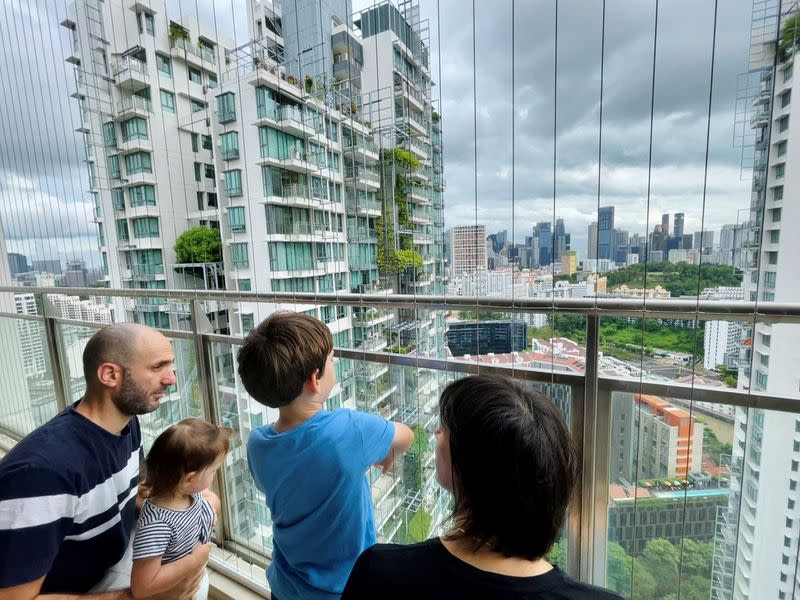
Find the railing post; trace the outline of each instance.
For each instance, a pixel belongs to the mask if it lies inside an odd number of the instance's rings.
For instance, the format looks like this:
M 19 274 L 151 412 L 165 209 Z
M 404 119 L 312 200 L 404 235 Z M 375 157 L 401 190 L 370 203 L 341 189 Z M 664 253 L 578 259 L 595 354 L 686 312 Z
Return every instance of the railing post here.
M 595 506 L 597 426 L 597 404 L 599 361 L 599 315 L 589 314 L 587 320 L 586 360 L 583 405 L 583 420 L 582 437 L 579 450 L 582 468 L 580 491 L 581 516 L 580 521 L 580 552 L 578 568 L 578 575 L 582 581 L 590 582 L 594 581 L 594 559 L 593 555 L 595 522 Z
M 202 308 L 201 301 L 197 299 L 191 299 L 190 303 L 192 319 L 192 329 L 198 369 L 197 373 L 202 403 L 206 418 L 213 423 L 220 424 L 222 419 L 216 397 L 211 343 L 203 334 L 213 332 L 213 328 Z M 231 534 L 233 530 L 231 521 L 226 481 L 224 475 L 215 478 L 215 488 L 220 500 L 221 510 L 217 525 L 222 543 L 232 538 Z
M 44 329 L 50 366 L 53 378 L 54 390 L 56 403 L 59 412 L 66 409 L 67 405 L 71 403 L 65 383 L 63 368 L 60 358 L 57 325 L 54 315 L 56 310 L 50 303 L 46 294 L 41 294 L 41 298 L 42 310 L 44 318 Z

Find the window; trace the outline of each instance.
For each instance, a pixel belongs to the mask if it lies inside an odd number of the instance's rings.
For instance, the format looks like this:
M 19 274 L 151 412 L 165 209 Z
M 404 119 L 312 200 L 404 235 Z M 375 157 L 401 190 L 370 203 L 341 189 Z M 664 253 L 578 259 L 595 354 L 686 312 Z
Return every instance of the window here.
M 224 192 L 227 197 L 242 196 L 241 170 L 236 169 L 223 172 L 224 182 Z
M 115 147 L 117 143 L 116 136 L 115 124 L 114 121 L 103 124 L 103 131 L 104 145 L 107 147 Z
M 116 222 L 117 236 L 119 241 L 127 241 L 129 238 L 128 225 L 126 219 L 118 219 Z
M 129 189 L 129 202 L 131 207 L 143 206 L 147 205 L 154 206 L 156 205 L 155 193 L 155 189 L 153 185 L 142 185 L 138 186 L 135 186 Z
M 767 252 L 767 257 L 769 266 L 770 265 L 777 265 L 778 261 L 778 252 Z
M 792 78 L 793 70 L 793 64 L 789 63 L 787 67 L 783 69 L 783 82 L 787 82 L 788 81 Z
M 176 113 L 175 102 L 175 98 L 173 93 L 162 89 L 160 93 L 162 109 L 168 112 Z
M 205 106 L 203 102 L 201 102 L 191 99 L 190 101 L 191 107 L 191 111 L 194 112 L 199 112 L 204 110 Z
M 784 132 L 788 129 L 789 125 L 789 115 L 784 115 L 786 116 L 781 117 L 778 122 L 779 128 L 778 126 L 779 132 Z
M 118 155 L 111 155 L 107 157 L 107 164 L 109 176 L 111 178 L 118 179 L 121 177 L 119 157 Z
M 270 266 L 272 271 L 303 270 L 312 269 L 314 265 L 311 243 L 278 242 L 268 244 L 269 248 Z
M 202 75 L 201 71 L 195 68 L 190 66 L 188 69 L 189 80 L 197 84 L 202 85 Z
M 203 209 L 204 211 L 204 193 L 202 192 L 197 192 L 196 197 L 197 195 L 197 202 L 198 210 L 202 211 Z
M 251 291 L 251 280 L 249 279 L 239 279 L 238 282 L 238 290 L 241 291 Z
M 125 157 L 125 164 L 127 175 L 141 173 L 152 173 L 152 166 L 150 154 L 145 152 L 136 152 Z
M 122 188 L 115 188 L 111 190 L 112 202 L 114 209 L 120 210 L 124 210 L 125 206 L 124 199 L 124 192 Z
M 148 13 L 144 13 L 144 18 L 145 30 L 149 35 L 154 35 L 154 18 L 152 14 Z
M 140 238 L 159 237 L 159 232 L 158 219 L 154 217 L 146 217 L 142 218 L 132 219 L 133 233 L 135 238 Z
M 785 140 L 777 144 L 777 156 L 780 157 L 785 155 L 786 153 L 787 145 L 787 141 Z
M 800 465 L 797 460 L 792 460 L 791 463 L 791 468 L 792 472 L 797 472 Z
M 208 192 L 207 195 L 207 206 L 210 208 L 215 208 L 218 206 L 217 203 L 217 195 L 216 193 Z
M 198 134 L 196 133 L 191 133 L 190 136 L 191 138 L 191 142 L 192 152 L 196 153 L 199 151 L 198 140 Z
M 780 208 L 776 208 L 771 210 L 771 220 L 774 222 L 779 222 L 781 221 L 782 213 L 782 209 Z
M 778 243 L 780 240 L 780 230 L 770 230 L 769 233 L 769 239 L 770 243 Z
M 220 123 L 225 123 L 233 121 L 236 117 L 235 104 L 235 96 L 233 92 L 228 92 L 217 97 L 218 118 Z
M 800 441 L 796 440 L 793 443 L 793 451 L 796 452 L 800 452 Z
M 138 117 L 134 117 L 122 123 L 121 127 L 122 131 L 122 138 L 123 142 L 140 139 L 144 140 L 148 140 L 147 123 L 145 119 Z
M 232 207 L 228 209 L 228 219 L 229 227 L 231 232 L 242 232 L 246 230 L 245 223 L 245 211 L 244 207 Z
M 213 146 L 211 136 L 203 134 L 201 137 L 202 143 L 202 147 L 203 149 L 212 150 Z
M 788 499 L 787 504 L 787 508 L 791 510 L 793 510 L 795 507 L 795 500 L 793 499 Z
M 248 333 L 254 329 L 254 314 L 241 314 L 242 326 L 242 333 Z
M 257 114 L 258 118 L 275 118 L 278 105 L 275 98 L 275 92 L 266 86 L 260 86 L 256 88 Z
M 222 134 L 220 137 L 221 149 L 221 155 L 224 160 L 231 160 L 239 157 L 238 133 L 234 131 Z
M 247 243 L 233 243 L 231 246 L 231 250 L 232 260 L 234 267 L 249 267 L 249 260 L 247 247 Z
M 756 382 L 758 386 L 761 390 L 766 390 L 767 386 L 768 379 L 766 373 L 758 371 L 756 375 Z
M 769 356 L 765 354 L 760 354 L 759 352 L 760 361 L 760 365 L 768 367 L 769 363 Z
M 785 163 L 783 163 L 775 165 L 774 170 L 775 178 L 783 178 L 785 174 Z
M 216 75 L 212 74 L 208 74 L 208 87 L 212 89 L 218 87 L 218 81 Z
M 778 201 L 782 200 L 783 199 L 784 189 L 782 185 L 778 186 L 776 186 L 773 190 L 773 200 Z
M 761 340 L 762 344 L 766 347 L 770 347 L 771 341 L 771 335 L 761 334 Z
M 202 180 L 202 163 L 196 162 L 194 164 L 194 173 L 195 181 L 197 182 L 201 182 Z
M 791 100 L 791 89 L 787 90 L 781 94 L 781 107 L 784 108 L 790 104 Z
M 209 179 L 214 179 L 215 177 L 215 169 L 213 164 L 205 164 L 205 177 Z
M 774 287 L 776 282 L 776 272 L 773 272 L 769 271 L 765 273 L 765 284 L 770 287 Z
M 166 56 L 156 53 L 156 63 L 159 75 L 170 78 L 172 77 L 171 62 L 170 58 Z

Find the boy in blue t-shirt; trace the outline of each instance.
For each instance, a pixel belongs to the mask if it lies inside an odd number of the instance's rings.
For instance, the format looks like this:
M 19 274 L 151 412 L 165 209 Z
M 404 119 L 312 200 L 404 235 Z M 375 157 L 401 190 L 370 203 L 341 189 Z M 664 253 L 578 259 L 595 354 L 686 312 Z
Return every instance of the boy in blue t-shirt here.
M 376 542 L 373 507 L 366 472 L 370 465 L 389 470 L 396 456 L 406 451 L 413 441 L 413 433 L 407 426 L 369 414 L 345 409 L 326 411 L 323 406 L 336 382 L 331 332 L 321 321 L 305 315 L 289 312 L 277 312 L 264 321 L 248 335 L 238 354 L 238 372 L 246 390 L 259 403 L 280 410 L 276 423 L 255 428 L 246 444 L 250 471 L 258 488 L 265 493 L 273 524 L 273 556 L 267 575 L 273 595 L 277 600 L 330 600 L 339 598 L 353 565 L 361 552 Z

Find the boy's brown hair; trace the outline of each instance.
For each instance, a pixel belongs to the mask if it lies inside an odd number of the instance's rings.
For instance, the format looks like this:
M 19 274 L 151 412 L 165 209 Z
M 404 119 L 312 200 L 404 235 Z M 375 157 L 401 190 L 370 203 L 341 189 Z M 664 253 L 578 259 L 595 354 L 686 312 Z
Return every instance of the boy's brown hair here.
M 333 349 L 332 336 L 327 326 L 317 319 L 303 314 L 286 311 L 280 311 L 271 315 L 249 333 L 237 355 L 238 373 L 247 392 L 258 402 L 272 408 L 288 405 L 302 393 L 303 386 L 315 371 L 320 378 L 324 373 L 327 360 Z
M 172 495 L 183 478 L 188 473 L 201 471 L 213 464 L 220 455 L 229 452 L 229 440 L 233 430 L 226 427 L 216 426 L 202 419 L 188 418 L 172 425 L 157 437 L 146 458 L 143 470 L 142 486 L 147 489 L 151 496 Z

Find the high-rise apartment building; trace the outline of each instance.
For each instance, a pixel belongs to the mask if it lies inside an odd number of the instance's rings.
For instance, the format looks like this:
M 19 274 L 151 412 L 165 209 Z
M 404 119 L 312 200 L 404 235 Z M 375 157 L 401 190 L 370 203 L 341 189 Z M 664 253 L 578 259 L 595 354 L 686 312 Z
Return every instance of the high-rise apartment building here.
M 485 225 L 454 226 L 450 232 L 451 240 L 450 248 L 452 255 L 451 265 L 453 274 L 473 273 L 478 270 L 487 270 L 486 233 Z
M 712 599 L 794 598 L 800 585 L 800 572 L 796 568 L 800 522 L 797 516 L 800 497 L 800 421 L 785 414 L 758 409 L 737 410 L 732 462 L 731 502 L 719 513 L 712 582 Z M 788 36 L 776 50 L 777 31 L 798 14 L 796 3 L 776 19 L 779 3 L 768 10 L 769 14 L 757 20 L 755 3 L 750 69 L 760 80 L 760 89 L 753 99 L 753 111 L 750 123 L 755 133 L 755 155 L 749 223 L 752 227 L 744 282 L 747 300 L 796 302 L 800 294 L 800 285 L 795 266 L 800 250 L 800 238 L 792 230 L 800 215 L 800 111 L 796 109 L 800 90 L 795 72 L 800 69 L 797 37 Z M 800 383 L 797 331 L 794 325 L 762 323 L 745 331 L 739 371 L 739 386 L 760 393 L 796 396 Z M 772 506 L 785 508 L 766 511 L 766 497 Z
M 729 224 L 723 225 L 720 234 L 719 250 L 720 258 L 720 264 L 732 266 L 738 269 L 744 269 L 746 265 L 747 242 L 749 238 L 749 234 L 752 228 L 748 222 L 737 224 Z
M 211 28 L 168 20 L 164 0 L 148 2 L 82 0 L 72 3 L 63 24 L 71 33 L 72 41 L 68 61 L 74 65 L 76 88 L 72 95 L 78 101 L 89 179 L 89 192 L 94 201 L 99 246 L 106 282 L 113 288 L 165 289 L 168 271 L 177 261 L 174 247 L 178 235 L 195 225 L 218 227 L 219 220 L 214 152 L 210 123 L 219 82 L 218 69 L 224 57 Z M 171 305 L 143 297 L 128 303 L 117 302 L 116 309 L 126 313 L 125 319 L 159 327 L 176 327 L 178 314 L 167 312 Z
M 315 0 L 253 1 L 249 6 L 251 41 L 226 53 L 212 119 L 223 214 L 221 221 L 226 288 L 247 291 L 283 292 L 436 293 L 444 290 L 441 119 L 433 109 L 427 45 L 415 3 L 382 3 L 352 18 L 349 2 L 319 2 Z M 440 374 L 424 370 L 412 374 L 399 367 L 337 360 L 337 381 L 327 405 L 358 408 L 430 427 L 434 422 Z M 417 311 L 394 311 L 318 304 L 301 307 L 330 326 L 336 346 L 444 357 L 446 348 L 443 316 L 433 312 L 422 318 Z M 399 481 L 378 472 L 369 474 L 376 496 L 376 520 L 381 538 L 391 539 L 405 521 L 425 509 L 434 529 L 447 508 L 437 493 L 428 493 L 430 465 L 417 465 L 426 478 Z M 237 480 L 242 535 L 256 543 L 269 543 L 271 535 L 259 493 L 243 478 Z M 225 392 L 239 407 L 231 415 L 253 415 L 239 423 L 244 439 L 252 428 L 272 418 L 270 411 L 254 405 L 232 379 Z M 276 308 L 299 309 L 295 304 L 271 305 L 241 302 L 229 318 L 233 332 L 246 332 Z M 232 470 L 245 473 L 248 466 L 240 460 Z

